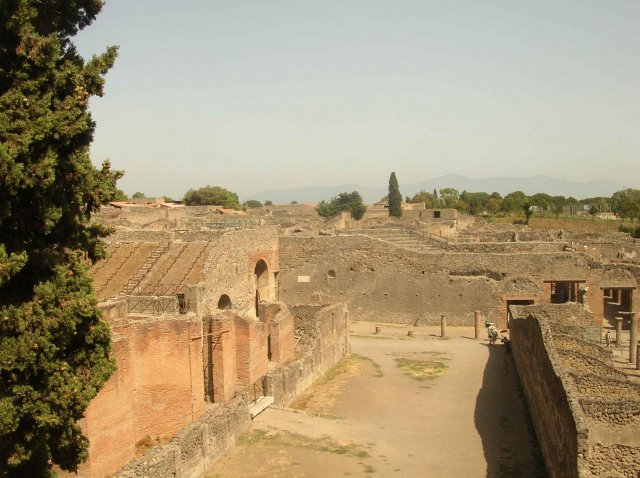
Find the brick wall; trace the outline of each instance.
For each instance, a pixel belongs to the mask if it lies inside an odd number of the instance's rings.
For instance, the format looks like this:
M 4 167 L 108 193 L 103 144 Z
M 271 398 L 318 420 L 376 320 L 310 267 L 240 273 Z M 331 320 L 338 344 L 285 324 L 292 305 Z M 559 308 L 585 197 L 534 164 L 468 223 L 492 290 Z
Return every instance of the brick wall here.
M 79 467 L 78 476 L 108 476 L 114 473 L 124 464 L 132 460 L 135 456 L 135 448 L 136 438 L 135 434 L 134 389 L 129 339 L 122 336 L 115 336 L 112 340 L 112 354 L 116 359 L 117 370 L 106 383 L 100 392 L 91 402 L 85 412 L 85 418 L 80 422 L 86 436 L 90 437 L 89 459 Z
M 234 397 L 236 389 L 236 344 L 235 315 L 230 311 L 225 311 L 203 319 L 203 333 L 204 339 L 203 358 L 206 401 L 221 402 L 226 402 Z
M 265 379 L 265 391 L 267 395 L 274 396 L 275 403 L 279 405 L 286 405 L 294 400 L 318 378 L 322 376 L 342 358 L 348 351 L 349 322 L 347 309 L 344 304 L 335 304 L 328 306 L 305 306 L 295 307 L 290 310 L 294 316 L 295 334 L 299 341 L 295 351 L 298 358 L 276 372 L 269 373 Z
M 202 414 L 204 399 L 204 387 L 202 377 L 202 342 L 200 337 L 202 328 L 201 321 L 192 316 L 130 319 L 116 324 L 115 331 L 129 338 L 134 380 L 134 402 L 136 422 L 136 441 L 149 437 L 170 437 L 187 424 L 195 420 Z
M 267 345 L 267 328 L 265 323 L 257 320 L 247 319 L 237 316 L 235 317 L 236 347 L 236 386 L 240 388 L 252 385 L 259 379 L 267 373 L 268 368 Z
M 262 305 L 261 319 L 266 324 L 271 348 L 271 361 L 278 364 L 283 364 L 293 359 L 294 353 L 293 349 L 294 345 L 294 319 L 286 305 L 281 302 L 275 302 Z
M 272 355 L 271 360 L 276 363 L 280 364 L 284 364 L 291 361 L 294 357 L 294 319 L 287 309 L 279 311 L 274 319 L 271 323 L 271 349 Z

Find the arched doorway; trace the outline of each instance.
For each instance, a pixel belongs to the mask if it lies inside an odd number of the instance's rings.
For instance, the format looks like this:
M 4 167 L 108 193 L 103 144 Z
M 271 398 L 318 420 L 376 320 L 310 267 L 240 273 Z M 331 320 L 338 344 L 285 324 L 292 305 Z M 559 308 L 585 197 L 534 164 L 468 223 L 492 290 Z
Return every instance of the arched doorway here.
M 267 264 L 264 260 L 260 260 L 256 263 L 255 270 L 255 282 L 256 286 L 255 295 L 255 304 L 256 316 L 259 316 L 259 305 L 261 300 L 269 300 L 269 273 Z

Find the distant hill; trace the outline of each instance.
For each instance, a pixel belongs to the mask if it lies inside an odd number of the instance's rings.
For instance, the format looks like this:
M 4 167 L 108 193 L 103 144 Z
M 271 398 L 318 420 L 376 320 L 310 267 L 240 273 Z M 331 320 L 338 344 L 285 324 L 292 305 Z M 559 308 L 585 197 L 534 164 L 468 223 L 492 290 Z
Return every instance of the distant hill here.
M 529 195 L 537 193 L 546 193 L 552 195 L 572 196 L 578 199 L 600 196 L 609 197 L 615 192 L 625 188 L 623 184 L 608 180 L 595 180 L 585 183 L 553 178 L 541 175 L 524 178 L 498 177 L 479 179 L 471 179 L 461 175 L 451 174 L 414 183 L 400 183 L 400 189 L 403 196 L 412 196 L 421 190 L 431 191 L 449 187 L 453 187 L 461 192 L 465 190 L 471 192 L 497 192 L 503 195 L 519 190 Z M 337 186 L 317 186 L 292 189 L 277 189 L 266 191 L 250 196 L 246 200 L 253 199 L 261 201 L 270 200 L 277 204 L 287 204 L 294 200 L 300 203 L 316 203 L 324 199 L 329 199 L 343 192 L 359 191 L 366 203 L 374 203 L 387 194 L 387 184 L 380 187 L 367 187 L 354 184 L 345 184 Z

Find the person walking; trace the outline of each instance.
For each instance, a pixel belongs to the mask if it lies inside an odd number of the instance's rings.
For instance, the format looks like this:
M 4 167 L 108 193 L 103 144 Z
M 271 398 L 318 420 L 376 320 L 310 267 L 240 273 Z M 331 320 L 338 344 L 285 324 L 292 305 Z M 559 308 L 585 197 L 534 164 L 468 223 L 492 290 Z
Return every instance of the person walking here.
M 610 330 L 607 330 L 605 336 L 605 340 L 607 348 L 611 347 L 610 346 L 611 340 L 611 335 Z
M 489 328 L 489 339 L 490 345 L 494 345 L 495 344 L 498 337 L 498 332 L 496 326 L 492 323 Z

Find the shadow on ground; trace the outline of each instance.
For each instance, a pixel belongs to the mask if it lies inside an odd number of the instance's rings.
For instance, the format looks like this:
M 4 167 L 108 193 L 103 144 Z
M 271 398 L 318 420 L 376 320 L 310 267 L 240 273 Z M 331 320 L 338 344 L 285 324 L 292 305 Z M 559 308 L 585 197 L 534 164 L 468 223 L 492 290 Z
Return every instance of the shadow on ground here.
M 481 437 L 483 449 L 487 464 L 486 477 L 491 478 L 530 478 L 547 476 L 524 396 L 520 385 L 512 355 L 506 352 L 503 345 L 478 344 L 489 349 L 489 357 L 483 375 L 482 386 L 477 397 L 474 417 L 475 425 Z

